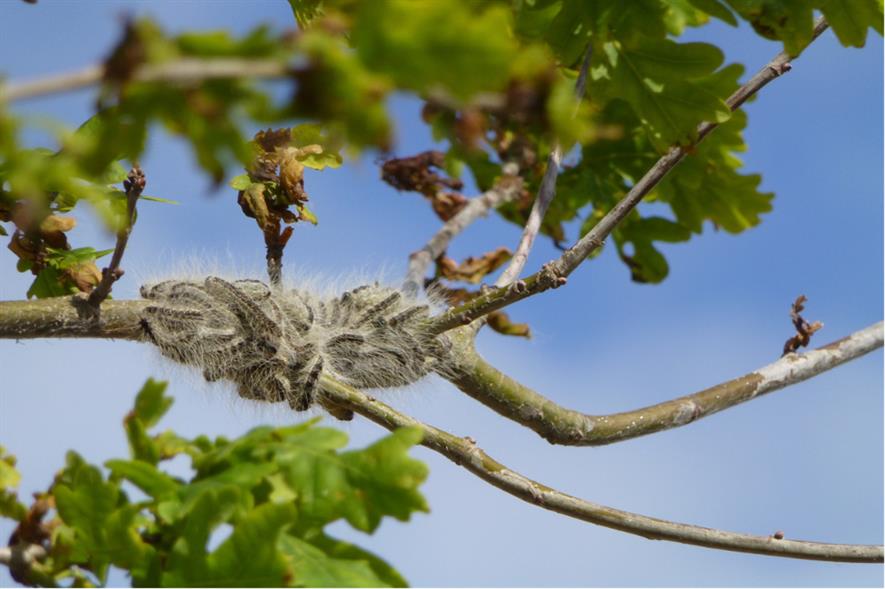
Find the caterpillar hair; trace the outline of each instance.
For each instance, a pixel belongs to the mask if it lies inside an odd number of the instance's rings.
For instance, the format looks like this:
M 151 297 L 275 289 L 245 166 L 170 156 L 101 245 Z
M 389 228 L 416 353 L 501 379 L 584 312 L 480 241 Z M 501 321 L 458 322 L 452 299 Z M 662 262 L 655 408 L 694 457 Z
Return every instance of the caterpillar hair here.
M 426 329 L 431 307 L 396 289 L 374 283 L 355 288 L 338 295 L 323 296 L 305 290 L 271 286 L 256 280 L 228 281 L 211 276 L 203 280 L 170 280 L 142 286 L 141 295 L 150 302 L 142 311 L 141 324 L 148 337 L 165 356 L 177 362 L 199 368 L 208 382 L 227 378 L 235 384 L 240 397 L 273 403 L 286 402 L 293 410 L 304 411 L 314 403 L 320 376 L 324 373 L 356 388 L 383 388 L 410 385 L 443 365 L 449 349 L 447 337 L 430 335 Z

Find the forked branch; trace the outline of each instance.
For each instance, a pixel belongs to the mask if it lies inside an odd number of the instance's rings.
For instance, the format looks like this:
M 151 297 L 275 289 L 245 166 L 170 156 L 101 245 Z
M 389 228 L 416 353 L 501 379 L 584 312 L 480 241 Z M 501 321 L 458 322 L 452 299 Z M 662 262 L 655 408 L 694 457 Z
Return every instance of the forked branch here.
M 450 378 L 459 389 L 502 415 L 531 429 L 553 444 L 588 446 L 604 445 L 683 426 L 713 414 L 809 379 L 883 346 L 883 323 L 879 322 L 823 347 L 801 354 L 791 353 L 771 364 L 739 377 L 692 394 L 635 410 L 607 415 L 590 415 L 565 408 L 501 372 L 481 358 L 473 349 L 471 333 L 456 332 L 458 364 Z
M 531 428 L 552 443 L 571 445 L 603 445 L 685 425 L 701 418 L 811 378 L 883 346 L 883 323 L 879 322 L 835 342 L 803 354 L 790 354 L 767 366 L 737 378 L 696 393 L 644 408 L 608 415 L 589 415 L 564 408 L 504 374 L 483 360 L 473 349 L 470 333 L 458 332 L 453 334 L 455 365 L 446 376 L 462 390 L 503 415 Z M 142 341 L 146 340 L 140 318 L 147 301 L 104 301 L 99 317 L 95 317 L 79 297 L 59 297 L 35 301 L 0 301 L 0 339 L 65 338 L 106 338 Z
M 779 539 L 773 537 L 739 534 L 651 518 L 588 502 L 552 489 L 509 469 L 488 456 L 471 441 L 421 423 L 356 390 L 323 376 L 321 402 L 332 407 L 353 411 L 389 429 L 417 425 L 424 433 L 423 445 L 445 456 L 491 484 L 525 501 L 578 519 L 654 539 L 668 540 L 719 549 L 795 558 L 849 562 L 883 562 L 883 549 L 879 546 L 828 544 Z M 78 305 L 87 304 L 81 299 L 72 297 L 30 301 L 0 302 L 0 338 L 67 337 L 94 337 L 145 340 L 139 314 L 146 303 L 141 301 L 105 301 L 97 318 L 93 313 L 84 316 Z M 861 354 L 847 349 L 871 349 L 882 344 L 882 324 L 876 324 L 869 333 L 861 332 L 833 345 L 831 354 L 826 348 L 798 357 L 791 355 L 758 372 L 769 379 L 773 390 L 791 383 L 791 373 L 804 370 L 805 378 L 833 367 Z M 827 360 L 802 362 L 802 358 L 818 353 Z M 788 362 L 797 362 L 793 369 L 788 369 Z

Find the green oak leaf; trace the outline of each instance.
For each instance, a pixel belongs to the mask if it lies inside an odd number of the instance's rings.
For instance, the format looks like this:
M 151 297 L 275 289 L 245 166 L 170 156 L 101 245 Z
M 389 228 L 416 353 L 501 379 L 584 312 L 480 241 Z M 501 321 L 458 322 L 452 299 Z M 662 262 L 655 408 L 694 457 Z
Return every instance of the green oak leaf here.
M 646 126 L 658 150 L 663 151 L 672 143 L 686 144 L 695 140 L 697 126 L 704 121 L 722 123 L 730 117 L 730 110 L 721 96 L 710 88 L 711 82 L 705 78 L 716 78 L 715 70 L 722 64 L 723 55 L 717 47 L 704 43 L 678 43 L 668 40 L 649 40 L 635 46 L 626 46 L 618 42 L 604 43 L 601 55 L 594 55 L 595 66 L 592 73 L 594 90 L 609 99 L 623 99 L 629 103 Z
M 613 234 L 616 247 L 621 258 L 631 270 L 631 276 L 634 281 L 642 283 L 658 283 L 664 280 L 669 272 L 669 266 L 664 257 L 654 245 L 655 241 L 675 243 L 689 240 L 691 236 L 690 230 L 676 222 L 656 216 L 642 218 L 636 212 L 622 223 Z M 632 244 L 633 253 L 628 254 L 625 245 Z
M 133 414 L 148 428 L 153 426 L 167 413 L 173 402 L 173 398 L 164 394 L 168 383 L 149 378 L 142 387 L 136 398 L 133 410 Z
M 105 521 L 105 532 L 110 550 L 109 554 L 112 564 L 117 567 L 127 570 L 134 579 L 144 576 L 152 565 L 157 553 L 156 549 L 144 540 L 140 533 L 140 529 L 147 523 L 141 512 L 141 505 L 126 505 L 112 512 Z
M 282 547 L 285 536 L 282 532 L 296 521 L 297 511 L 293 504 L 266 503 L 256 507 L 238 521 L 230 536 L 206 558 L 206 575 L 200 583 L 223 587 L 273 587 L 286 586 L 295 583 L 306 586 L 313 586 L 294 571 Z
M 787 53 L 794 56 L 799 54 L 811 41 L 814 22 L 814 10 L 820 10 L 838 39 L 843 46 L 861 47 L 865 45 L 868 28 L 872 28 L 881 35 L 883 31 L 883 4 L 881 0 L 726 0 L 730 7 L 743 18 L 749 21 L 757 33 L 767 38 L 781 40 Z M 700 4 L 701 0 L 692 0 Z
M 154 440 L 148 435 L 147 430 L 156 424 L 168 410 L 173 402 L 172 398 L 165 395 L 167 383 L 149 378 L 142 387 L 136 398 L 133 410 L 124 418 L 124 426 L 132 457 L 155 465 L 160 460 L 161 454 Z
M 71 562 L 86 565 L 103 580 L 112 561 L 112 552 L 114 548 L 108 537 L 108 519 L 116 509 L 122 499 L 118 485 L 104 481 L 100 472 L 97 468 L 87 463 L 75 452 L 68 451 L 66 467 L 59 475 L 52 489 L 59 517 L 70 530 L 70 543 L 67 547 Z
M 732 11 L 724 4 L 722 0 L 687 0 L 694 8 L 733 26 L 737 26 L 738 22 Z
M 259 26 L 240 38 L 232 37 L 229 31 L 223 30 L 200 32 L 187 32 L 180 35 L 174 40 L 180 51 L 186 55 L 201 57 L 230 57 L 263 58 L 281 56 L 281 44 L 279 39 L 273 36 L 269 26 Z
M 294 582 L 299 586 L 310 587 L 386 587 L 391 586 L 381 580 L 367 562 L 361 560 L 339 559 L 332 557 L 319 548 L 297 537 L 284 533 L 279 541 L 279 548 L 289 561 Z
M 879 0 L 818 0 L 817 5 L 843 46 L 863 47 L 866 43 L 867 29 L 872 28 L 881 35 L 883 31 L 883 2 Z
M 638 39 L 649 40 L 664 39 L 666 32 L 664 4 L 656 0 L 637 0 L 629 2 L 618 0 L 598 0 L 591 2 L 580 0 L 562 0 L 552 3 L 525 4 L 519 12 L 534 12 L 534 20 L 548 20 L 543 38 L 566 65 L 577 66 L 589 42 L 594 44 L 594 52 L 599 51 L 603 43 L 615 41 L 630 43 Z M 540 23 L 534 21 L 533 29 L 541 29 Z M 556 12 L 552 6 L 556 6 L 560 9 Z M 521 15 L 524 21 L 527 15 Z
M 304 539 L 310 542 L 310 544 L 321 549 L 327 555 L 338 560 L 362 561 L 369 565 L 377 579 L 386 585 L 392 587 L 407 587 L 408 583 L 390 564 L 376 555 L 348 542 L 331 537 L 321 532 L 314 531 L 305 535 Z
M 511 13 L 505 6 L 490 4 L 472 6 L 459 0 L 435 0 L 431 2 L 415 2 L 408 0 L 367 0 L 360 3 L 352 35 L 353 43 L 362 61 L 375 71 L 390 77 L 401 87 L 421 91 L 441 91 L 459 99 L 468 99 L 477 93 L 503 90 L 508 78 L 509 66 L 516 54 L 517 44 L 506 32 L 511 26 Z
M 696 148 L 696 152 L 682 162 L 675 174 L 670 175 L 661 182 L 656 192 L 661 200 L 670 204 L 678 222 L 697 234 L 701 232 L 703 222 L 707 220 L 731 233 L 738 233 L 756 225 L 761 221 L 760 214 L 771 211 L 774 194 L 759 191 L 761 176 L 757 174 L 742 174 L 738 171 L 743 163 L 732 153 L 741 149 L 742 145 L 740 134 L 746 124 L 746 114 L 739 110 L 733 118 L 721 126 Z
M 162 500 L 176 494 L 181 489 L 181 483 L 160 470 L 153 464 L 139 460 L 109 460 L 104 464 L 111 472 L 111 480 L 124 479 L 129 481 L 153 499 Z
M 7 453 L 4 447 L 0 444 L 0 516 L 18 520 L 23 519 L 27 511 L 26 507 L 18 500 L 15 490 L 19 485 L 21 478 L 20 474 L 15 467 L 16 463 L 15 457 Z
M 113 249 L 102 250 L 100 251 L 90 247 L 84 247 L 67 250 L 47 247 L 46 249 L 49 255 L 46 256 L 46 263 L 57 269 L 62 270 L 68 269 L 86 262 L 91 262 L 112 253 Z
M 210 569 L 207 559 L 207 545 L 211 532 L 230 517 L 241 500 L 241 491 L 232 485 L 210 490 L 199 495 L 195 503 L 177 527 L 175 540 L 168 555 L 160 579 L 161 586 L 216 586 L 224 580 L 210 577 Z
M 30 286 L 26 294 L 28 298 L 36 298 L 41 299 L 68 295 L 77 292 L 77 287 L 65 281 L 63 274 L 56 268 L 52 266 L 48 266 L 41 269 Z

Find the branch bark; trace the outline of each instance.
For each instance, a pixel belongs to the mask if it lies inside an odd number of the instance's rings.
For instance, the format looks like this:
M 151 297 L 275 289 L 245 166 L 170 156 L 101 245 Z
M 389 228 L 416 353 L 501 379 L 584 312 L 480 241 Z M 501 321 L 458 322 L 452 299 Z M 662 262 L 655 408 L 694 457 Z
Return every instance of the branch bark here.
M 699 392 L 640 409 L 607 415 L 589 415 L 562 407 L 499 371 L 480 357 L 473 347 L 472 332 L 453 332 L 455 366 L 444 375 L 463 391 L 499 413 L 531 429 L 552 443 L 567 445 L 603 445 L 682 426 L 715 413 L 811 378 L 883 346 L 883 323 L 879 322 L 837 341 L 803 354 L 790 354 L 765 367 Z M 139 316 L 147 301 L 104 301 L 98 318 L 81 296 L 31 301 L 0 301 L 0 339 L 13 339 L 85 337 L 146 341 Z
M 97 316 L 85 297 L 74 296 L 53 298 L 31 301 L 0 301 L 0 339 L 69 338 L 102 338 L 144 341 L 144 333 L 140 323 L 140 315 L 147 302 L 138 300 L 106 300 L 101 305 L 101 311 Z
M 323 376 L 321 402 L 325 405 L 353 411 L 388 429 L 410 426 L 419 427 L 424 433 L 423 445 L 441 454 L 487 482 L 520 499 L 549 510 L 592 523 L 653 539 L 672 541 L 718 549 L 792 558 L 846 562 L 883 562 L 882 546 L 830 544 L 782 539 L 729 532 L 657 519 L 593 503 L 568 495 L 525 477 L 488 456 L 468 438 L 461 438 L 413 419 L 354 389 Z M 93 337 L 144 340 L 138 312 L 147 304 L 142 301 L 104 301 L 99 319 L 90 313 L 84 319 L 82 308 L 87 302 L 78 296 L 36 301 L 0 301 L 0 338 L 73 337 Z M 754 396 L 791 384 L 793 376 L 798 372 L 806 378 L 854 358 L 846 348 L 859 349 L 882 344 L 881 325 L 877 323 L 872 334 L 863 332 L 802 356 L 791 355 L 756 373 L 763 377 Z M 816 353 L 823 353 L 826 357 L 812 362 L 801 360 Z M 766 391 L 760 388 L 765 381 L 770 388 Z M 797 362 L 791 369 L 788 362 Z
M 269 60 L 224 58 L 226 59 L 182 59 L 168 63 L 141 66 L 132 77 L 133 81 L 148 82 L 184 83 L 219 78 L 233 78 L 238 77 L 271 79 L 289 76 L 289 66 L 284 62 Z M 104 65 L 96 64 L 76 71 L 53 75 L 33 80 L 0 84 L 0 101 L 12 102 L 47 95 L 73 91 L 100 83 L 104 75 Z
M 667 174 L 692 150 L 693 146 L 675 146 L 670 149 L 592 229 L 574 245 L 563 253 L 561 257 L 544 265 L 540 271 L 523 280 L 520 288 L 500 288 L 475 298 L 470 301 L 439 316 L 433 323 L 432 330 L 439 333 L 470 323 L 477 318 L 544 291 L 564 285 L 568 276 L 594 251 L 603 245 L 604 241 L 611 232 Z M 778 55 L 725 101 L 733 112 L 770 82 L 791 69 L 790 60 L 796 57 L 783 52 Z M 707 122 L 699 126 L 697 144 L 718 127 L 718 123 Z M 829 26 L 821 17 L 816 22 L 813 33 L 812 42 Z
M 348 408 L 389 430 L 405 427 L 419 427 L 424 435 L 422 445 L 434 450 L 488 483 L 528 503 L 587 522 L 656 540 L 664 540 L 716 549 L 801 559 L 867 563 L 883 562 L 883 547 L 873 545 L 830 544 L 743 534 L 668 521 L 628 512 L 583 500 L 534 481 L 500 463 L 481 450 L 472 439 L 458 437 L 402 414 L 375 399 L 324 376 L 321 382 L 323 394 L 334 403 Z
M 547 159 L 547 166 L 526 224 L 515 252 L 508 266 L 495 283 L 498 287 L 505 286 L 518 279 L 526 263 L 535 239 L 539 231 L 545 214 L 556 194 L 556 185 L 561 165 L 562 153 L 561 147 L 557 141 Z M 592 45 L 588 45 L 583 58 L 574 92 L 578 105 L 584 97 L 592 52 Z
M 590 415 L 564 408 L 499 371 L 480 357 L 474 350 L 471 333 L 454 332 L 458 360 L 456 368 L 447 376 L 461 390 L 502 415 L 531 429 L 553 444 L 588 446 L 604 445 L 683 426 L 718 412 L 811 378 L 883 346 L 883 323 L 879 322 L 832 343 L 803 354 L 790 353 L 771 364 L 739 377 L 695 393 L 639 409 L 607 415 Z

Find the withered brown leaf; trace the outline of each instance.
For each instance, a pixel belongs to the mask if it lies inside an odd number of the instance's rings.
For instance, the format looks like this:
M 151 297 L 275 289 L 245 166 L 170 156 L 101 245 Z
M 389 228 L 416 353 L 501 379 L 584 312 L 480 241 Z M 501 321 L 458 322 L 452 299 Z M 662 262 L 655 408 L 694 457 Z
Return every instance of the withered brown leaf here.
M 803 318 L 800 313 L 804 310 L 804 305 L 808 298 L 801 294 L 793 303 L 790 314 L 795 329 L 797 333 L 785 342 L 782 356 L 796 351 L 800 347 L 807 347 L 810 341 L 812 335 L 823 327 L 823 323 L 819 321 L 810 323 Z
M 508 248 L 502 246 L 479 257 L 470 256 L 459 264 L 450 258 L 443 256 L 437 260 L 437 274 L 449 280 L 467 282 L 473 284 L 479 284 L 485 276 L 493 272 L 505 263 L 513 255 Z
M 528 324 L 522 323 L 513 323 L 505 312 L 501 311 L 495 311 L 487 315 L 488 325 L 495 331 L 504 335 L 531 338 L 531 332 Z
M 89 292 L 95 288 L 100 281 L 102 276 L 101 272 L 92 261 L 80 263 L 64 270 L 65 278 L 69 280 L 82 292 Z
M 264 230 L 270 222 L 270 214 L 264 196 L 265 186 L 260 183 L 253 183 L 247 190 L 239 192 L 238 198 L 238 202 L 246 215 L 255 218 L 260 229 Z

